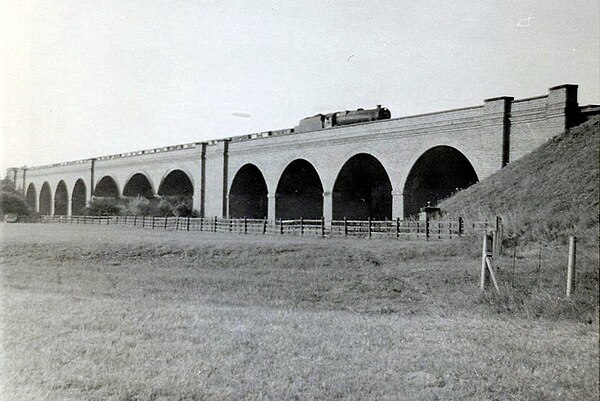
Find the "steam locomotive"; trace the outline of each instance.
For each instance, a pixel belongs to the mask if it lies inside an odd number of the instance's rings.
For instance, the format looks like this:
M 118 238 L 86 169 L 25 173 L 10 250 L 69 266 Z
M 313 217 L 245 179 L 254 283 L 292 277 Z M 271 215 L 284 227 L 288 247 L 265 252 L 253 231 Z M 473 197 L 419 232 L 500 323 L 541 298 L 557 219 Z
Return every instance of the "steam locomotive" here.
M 300 120 L 299 125 L 294 128 L 294 132 L 305 132 L 335 127 L 379 120 L 390 119 L 391 115 L 390 111 L 386 108 L 380 107 L 382 106 L 378 104 L 376 108 L 366 110 L 361 108 L 351 111 L 343 111 L 326 114 L 320 114 Z

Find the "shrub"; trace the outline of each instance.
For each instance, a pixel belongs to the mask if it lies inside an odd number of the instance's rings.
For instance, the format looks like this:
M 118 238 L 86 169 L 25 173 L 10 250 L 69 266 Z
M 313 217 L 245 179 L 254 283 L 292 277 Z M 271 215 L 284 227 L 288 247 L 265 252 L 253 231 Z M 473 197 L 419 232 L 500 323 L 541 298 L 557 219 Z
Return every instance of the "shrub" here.
M 89 206 L 85 208 L 83 214 L 91 216 L 111 216 L 120 215 L 122 209 L 118 199 L 114 199 L 96 198 L 90 202 Z
M 177 216 L 182 217 L 198 217 L 199 213 L 192 208 L 192 199 L 184 197 L 170 197 L 155 199 L 149 199 L 143 197 L 125 198 L 120 199 L 98 198 L 94 199 L 86 209 L 83 214 L 97 216 L 117 215 L 169 217 Z
M 30 211 L 24 199 L 21 194 L 17 192 L 12 181 L 5 179 L 0 181 L 0 214 L 2 215 L 11 213 L 21 215 L 29 215 Z
M 0 214 L 2 215 L 12 213 L 19 215 L 28 215 L 30 212 L 25 202 L 20 195 L 11 193 L 4 192 L 0 192 Z

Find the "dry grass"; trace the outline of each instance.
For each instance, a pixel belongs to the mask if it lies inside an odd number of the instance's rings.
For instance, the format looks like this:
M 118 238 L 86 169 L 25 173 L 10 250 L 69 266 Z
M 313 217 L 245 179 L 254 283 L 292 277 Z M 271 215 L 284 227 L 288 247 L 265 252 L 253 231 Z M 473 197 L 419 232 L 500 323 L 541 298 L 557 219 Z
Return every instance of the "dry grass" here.
M 524 250 L 517 255 L 516 288 L 510 288 L 512 260 L 509 256 L 497 261 L 504 269 L 498 273 L 505 289 L 501 295 L 480 295 L 477 289 L 479 241 L 474 239 L 445 243 L 418 243 L 231 236 L 196 233 L 153 231 L 122 227 L 15 224 L 2 226 L 1 307 L 1 395 L 8 400 L 159 400 L 284 399 L 419 400 L 474 399 L 581 400 L 598 398 L 598 293 L 597 248 L 581 249 L 580 276 L 583 281 L 574 300 L 563 300 L 561 248 L 544 251 L 543 272 L 538 283 L 536 249 Z

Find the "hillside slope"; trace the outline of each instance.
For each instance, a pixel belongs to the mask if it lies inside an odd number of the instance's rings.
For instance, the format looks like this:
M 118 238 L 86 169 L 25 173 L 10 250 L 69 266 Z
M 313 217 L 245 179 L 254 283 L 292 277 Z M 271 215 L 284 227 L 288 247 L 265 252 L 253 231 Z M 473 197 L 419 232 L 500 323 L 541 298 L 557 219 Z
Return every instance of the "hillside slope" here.
M 537 240 L 563 240 L 570 235 L 579 235 L 584 241 L 598 242 L 599 196 L 600 116 L 595 116 L 590 120 L 555 137 L 533 152 L 510 164 L 499 172 L 443 201 L 440 206 L 444 212 L 451 216 L 472 216 L 488 218 L 497 215 L 502 217 L 509 234 L 513 234 L 525 242 Z

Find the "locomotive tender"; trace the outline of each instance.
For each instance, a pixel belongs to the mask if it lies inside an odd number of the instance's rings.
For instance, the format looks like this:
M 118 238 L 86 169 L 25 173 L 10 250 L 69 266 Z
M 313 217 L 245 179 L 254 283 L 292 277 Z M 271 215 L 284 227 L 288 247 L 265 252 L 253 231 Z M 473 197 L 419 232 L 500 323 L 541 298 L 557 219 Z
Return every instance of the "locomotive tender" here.
M 339 126 L 368 122 L 379 120 L 390 119 L 391 115 L 390 111 L 386 108 L 380 107 L 382 106 L 378 104 L 376 108 L 366 110 L 361 108 L 351 111 L 343 111 L 326 114 L 320 114 L 300 120 L 299 125 L 294 128 L 294 132 L 305 132 L 312 131 Z

